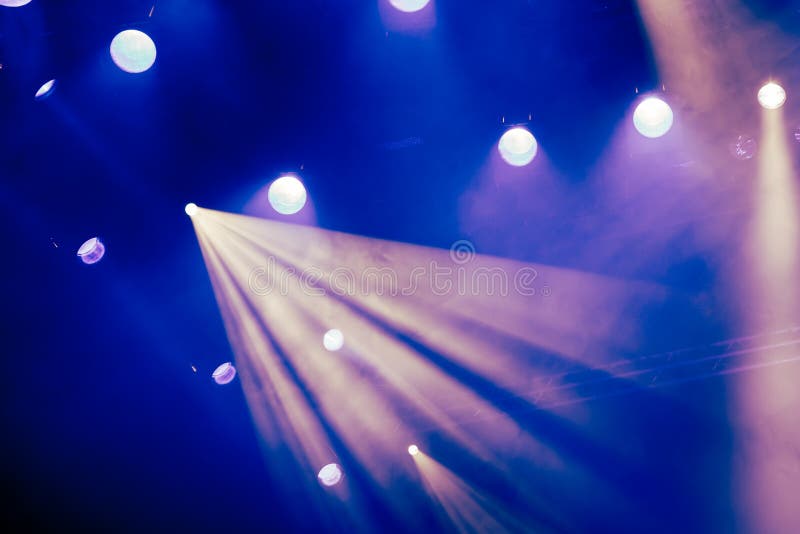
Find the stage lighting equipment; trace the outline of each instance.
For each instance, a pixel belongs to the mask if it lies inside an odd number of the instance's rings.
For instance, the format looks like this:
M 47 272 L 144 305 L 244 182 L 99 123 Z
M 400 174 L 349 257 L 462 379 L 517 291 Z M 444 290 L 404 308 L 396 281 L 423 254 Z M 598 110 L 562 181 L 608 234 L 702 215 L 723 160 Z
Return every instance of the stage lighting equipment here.
M 761 87 L 758 93 L 758 100 L 761 106 L 766 109 L 773 110 L 782 107 L 785 102 L 787 97 L 786 92 L 783 87 L 778 84 L 773 82 L 770 82 Z
M 212 374 L 212 377 L 217 384 L 221 385 L 225 385 L 230 383 L 235 378 L 236 374 L 236 370 L 231 362 L 227 362 L 218 366 Z
M 307 193 L 305 188 L 301 181 L 296 177 L 292 175 L 284 175 L 275 180 L 270 186 L 268 192 L 268 200 L 272 207 L 279 213 L 285 215 L 290 215 L 298 212 L 305 206 L 307 199 Z
M 753 137 L 745 135 L 740 135 L 731 143 L 730 148 L 731 154 L 738 159 L 743 160 L 747 160 L 751 159 L 755 156 L 757 149 L 757 143 Z
M 426 7 L 429 4 L 430 0 L 390 0 L 391 5 L 397 9 L 404 12 L 410 13 L 419 11 Z
M 103 257 L 105 253 L 105 247 L 98 237 L 94 237 L 84 242 L 78 250 L 77 255 L 81 260 L 84 263 L 88 265 L 99 262 Z
M 37 91 L 35 94 L 35 100 L 41 100 L 46 98 L 52 94 L 55 88 L 56 80 L 52 79 L 43 84 Z
M 673 112 L 669 105 L 662 99 L 655 97 L 648 97 L 641 102 L 636 108 L 633 115 L 633 122 L 636 129 L 641 135 L 650 138 L 657 138 L 663 136 L 671 129 L 674 119 Z
M 185 207 L 185 212 L 188 216 L 192 217 L 197 214 L 198 210 L 198 206 L 194 203 L 187 203 Z
M 408 447 L 408 453 L 413 456 L 415 456 L 419 453 L 419 449 L 417 445 L 413 444 Z
M 130 29 L 118 33 L 113 39 L 110 46 L 110 54 L 115 64 L 122 70 L 129 73 L 140 73 L 146 71 L 154 64 L 156 57 L 156 47 L 152 39 L 146 34 L 138 30 Z
M 331 329 L 324 334 L 323 340 L 323 344 L 325 348 L 329 351 L 336 351 L 340 350 L 343 346 L 344 342 L 344 335 L 340 330 L 336 329 Z
M 511 128 L 503 134 L 498 144 L 498 149 L 503 159 L 511 165 L 519 167 L 527 165 L 535 158 L 538 150 L 538 144 L 532 133 L 524 127 L 520 126 L 516 126 Z
M 26 5 L 32 1 L 30 0 L 0 0 L 0 5 L 8 7 L 20 7 Z
M 318 474 L 318 479 L 323 486 L 330 487 L 339 483 L 342 479 L 343 473 L 339 465 L 335 463 L 331 463 L 321 468 Z

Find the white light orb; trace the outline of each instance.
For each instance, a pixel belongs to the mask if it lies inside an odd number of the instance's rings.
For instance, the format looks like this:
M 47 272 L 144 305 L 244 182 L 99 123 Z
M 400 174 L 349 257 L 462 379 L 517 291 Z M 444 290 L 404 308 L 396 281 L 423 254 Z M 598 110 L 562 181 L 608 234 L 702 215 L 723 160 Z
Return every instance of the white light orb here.
M 770 82 L 761 87 L 758 93 L 758 101 L 763 108 L 771 110 L 781 108 L 786 101 L 787 95 L 783 87 L 776 83 Z
M 105 246 L 98 237 L 93 237 L 84 242 L 78 250 L 77 255 L 81 260 L 84 263 L 88 265 L 94 264 L 100 261 L 103 257 L 105 253 Z
M 411 456 L 415 456 L 419 453 L 419 449 L 417 445 L 411 444 L 408 448 L 408 452 Z
M 0 0 L 0 5 L 8 7 L 20 7 L 26 5 L 32 1 L 30 0 Z
M 279 213 L 285 215 L 289 215 L 297 213 L 305 206 L 307 199 L 307 193 L 305 187 L 299 179 L 291 175 L 284 175 L 275 180 L 270 186 L 268 192 L 268 199 L 271 206 Z
M 498 149 L 503 159 L 511 165 L 521 167 L 529 164 L 535 157 L 538 151 L 538 144 L 532 133 L 525 128 L 518 126 L 510 129 L 503 134 L 498 144 Z
M 122 70 L 129 73 L 140 73 L 146 71 L 154 64 L 156 57 L 156 47 L 152 39 L 146 34 L 138 30 L 131 29 L 120 32 L 113 39 L 110 46 L 110 54 L 115 64 Z
M 636 108 L 633 115 L 633 122 L 636 129 L 641 135 L 650 138 L 657 138 L 663 136 L 671 129 L 674 119 L 673 111 L 667 103 L 659 98 L 655 97 L 649 97 L 642 101 Z
M 46 82 L 39 88 L 35 94 L 35 100 L 42 100 L 46 98 L 52 94 L 55 88 L 56 82 L 57 80 L 53 79 Z
M 336 329 L 331 329 L 324 334 L 323 340 L 323 344 L 325 348 L 329 351 L 336 351 L 340 350 L 343 346 L 344 342 L 344 335 L 340 330 Z
M 421 10 L 427 6 L 430 2 L 430 0 L 390 0 L 390 4 L 394 7 L 399 10 L 407 13 L 416 12 Z
M 236 370 L 231 362 L 227 362 L 218 366 L 212 374 L 212 377 L 217 384 L 221 385 L 225 385 L 230 383 L 235 378 L 236 374 Z
M 198 207 L 195 203 L 187 203 L 185 207 L 185 212 L 188 216 L 192 217 L 197 214 L 199 208 Z
M 339 483 L 344 475 L 339 465 L 335 463 L 331 463 L 321 468 L 318 474 L 318 479 L 323 486 L 330 487 Z

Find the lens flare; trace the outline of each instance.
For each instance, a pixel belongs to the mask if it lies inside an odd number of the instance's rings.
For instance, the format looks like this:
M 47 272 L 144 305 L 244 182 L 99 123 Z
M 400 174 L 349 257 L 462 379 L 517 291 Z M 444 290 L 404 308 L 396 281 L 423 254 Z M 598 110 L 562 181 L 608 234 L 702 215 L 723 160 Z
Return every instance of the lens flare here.
M 271 206 L 279 213 L 285 215 L 291 215 L 297 213 L 305 206 L 307 199 L 307 193 L 305 188 L 301 181 L 296 177 L 291 175 L 287 175 L 277 178 L 270 186 L 268 192 L 268 199 Z
M 671 129 L 674 120 L 673 111 L 667 103 L 659 98 L 655 97 L 649 97 L 642 101 L 635 110 L 633 116 L 633 122 L 636 129 L 641 135 L 650 138 L 657 138 L 663 136 Z
M 498 144 L 498 149 L 503 159 L 511 165 L 520 167 L 527 165 L 535 158 L 538 150 L 538 144 L 535 138 L 530 131 L 523 127 L 519 126 L 510 129 L 503 134 Z
M 773 82 L 770 82 L 761 87 L 758 93 L 758 101 L 763 108 L 773 110 L 782 107 L 786 101 L 787 95 L 783 87 L 778 84 Z
M 152 39 L 146 33 L 132 29 L 123 31 L 116 35 L 113 39 L 110 46 L 110 54 L 115 64 L 122 70 L 129 73 L 141 73 L 148 70 L 154 63 L 156 58 L 156 47 Z

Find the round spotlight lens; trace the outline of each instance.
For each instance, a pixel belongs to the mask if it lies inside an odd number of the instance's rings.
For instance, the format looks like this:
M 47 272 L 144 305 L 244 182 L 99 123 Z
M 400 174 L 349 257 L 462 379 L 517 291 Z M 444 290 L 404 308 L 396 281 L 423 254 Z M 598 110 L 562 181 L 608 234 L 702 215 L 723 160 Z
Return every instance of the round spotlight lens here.
M 307 199 L 307 193 L 305 188 L 300 180 L 294 176 L 288 175 L 277 178 L 270 186 L 268 192 L 268 200 L 272 207 L 279 213 L 285 215 L 290 215 L 298 212 L 305 206 Z
M 417 445 L 413 445 L 413 444 L 408 447 L 408 453 L 413 456 L 415 456 L 419 453 L 419 449 Z
M 424 8 L 429 4 L 430 0 L 390 0 L 391 5 L 397 9 L 404 12 L 408 13 L 420 11 Z
M 330 487 L 339 483 L 343 477 L 343 473 L 339 465 L 335 463 L 331 463 L 321 468 L 318 474 L 318 480 L 323 486 Z
M 0 0 L 0 5 L 7 7 L 20 7 L 26 5 L 32 1 L 30 0 Z
M 761 87 L 758 93 L 758 101 L 763 108 L 772 110 L 782 107 L 785 102 L 787 97 L 786 92 L 778 83 L 770 82 Z
M 35 100 L 41 100 L 46 98 L 52 94 L 55 88 L 56 80 L 52 79 L 45 83 L 39 88 L 35 94 Z
M 81 259 L 82 262 L 88 265 L 94 264 L 100 261 L 103 257 L 105 253 L 105 247 L 98 237 L 93 237 L 83 243 L 77 252 L 77 256 Z
M 236 370 L 231 362 L 226 362 L 217 367 L 213 373 L 212 372 L 212 377 L 217 384 L 221 385 L 225 385 L 230 383 L 235 378 L 236 374 Z
M 198 210 L 198 206 L 194 203 L 187 203 L 185 207 L 185 212 L 188 216 L 192 217 L 197 214 Z
M 535 157 L 538 151 L 538 144 L 532 133 L 525 128 L 521 127 L 513 127 L 504 133 L 498 144 L 498 149 L 503 159 L 511 165 L 521 167 L 529 164 Z
M 635 110 L 633 116 L 633 122 L 635 127 L 640 134 L 649 138 L 657 138 L 663 136 L 671 129 L 674 120 L 673 111 L 667 103 L 659 98 L 655 97 L 649 97 L 642 101 Z
M 340 330 L 336 329 L 331 329 L 324 334 L 323 340 L 323 344 L 325 348 L 329 351 L 336 351 L 340 350 L 343 346 L 344 342 L 344 335 Z
M 146 71 L 154 64 L 156 57 L 156 47 L 152 39 L 146 33 L 132 29 L 123 31 L 116 35 L 113 39 L 110 46 L 110 54 L 115 64 L 122 70 L 129 73 L 140 73 Z
M 731 143 L 730 148 L 731 154 L 736 158 L 742 160 L 747 160 L 751 159 L 755 156 L 757 149 L 757 143 L 753 137 L 745 135 L 740 135 Z

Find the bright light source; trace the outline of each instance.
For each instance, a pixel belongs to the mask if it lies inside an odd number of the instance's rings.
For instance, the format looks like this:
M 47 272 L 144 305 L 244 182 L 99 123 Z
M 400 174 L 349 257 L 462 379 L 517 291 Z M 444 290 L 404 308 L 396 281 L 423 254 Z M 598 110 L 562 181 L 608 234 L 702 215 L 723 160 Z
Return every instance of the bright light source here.
M 8 7 L 20 7 L 26 5 L 32 1 L 30 0 L 0 0 L 0 5 Z
M 110 53 L 114 62 L 121 70 L 131 73 L 140 73 L 146 71 L 154 64 L 156 57 L 156 47 L 152 39 L 146 34 L 140 31 L 131 29 L 123 31 L 116 35 L 113 39 L 110 46 Z
M 640 134 L 649 138 L 657 138 L 663 136 L 671 129 L 674 120 L 673 111 L 667 103 L 659 98 L 655 97 L 649 97 L 642 101 L 635 110 L 633 116 L 633 122 L 635 127 Z
M 419 449 L 417 445 L 416 445 L 413 444 L 408 447 L 408 453 L 413 456 L 415 456 L 419 453 Z
M 192 217 L 197 214 L 198 210 L 198 206 L 194 203 L 187 203 L 185 207 L 185 212 L 188 216 Z
M 324 334 L 323 340 L 323 344 L 325 348 L 329 351 L 336 351 L 340 350 L 343 346 L 344 342 L 344 335 L 340 330 L 336 329 L 332 329 Z
M 786 92 L 778 83 L 770 82 L 761 87 L 758 93 L 758 101 L 763 108 L 772 110 L 780 108 L 785 102 L 787 97 Z
M 35 94 L 35 100 L 41 100 L 48 97 L 54 91 L 56 80 L 52 79 L 43 84 L 37 91 Z
M 83 243 L 77 252 L 77 256 L 86 264 L 93 264 L 99 262 L 105 254 L 105 247 L 98 237 L 93 237 Z
M 339 465 L 335 463 L 331 463 L 321 468 L 318 474 L 318 478 L 321 484 L 327 487 L 333 486 L 339 483 L 342 479 L 343 473 Z
M 390 0 L 391 5 L 397 9 L 401 11 L 409 13 L 419 11 L 426 7 L 429 4 L 430 0 Z
M 518 126 L 510 129 L 503 134 L 498 144 L 498 149 L 503 159 L 511 165 L 521 167 L 529 164 L 536 156 L 538 149 L 538 144 L 534 136 L 524 127 Z
M 231 362 L 227 362 L 218 366 L 212 374 L 212 377 L 218 385 L 225 385 L 231 382 L 235 378 L 236 374 L 236 370 Z
M 745 135 L 740 135 L 731 143 L 730 148 L 731 154 L 738 159 L 743 160 L 747 160 L 751 159 L 755 156 L 757 149 L 757 143 L 753 137 Z
M 268 200 L 272 207 L 279 213 L 286 215 L 294 214 L 300 211 L 306 203 L 307 199 L 307 193 L 305 188 L 301 181 L 296 177 L 291 175 L 284 175 L 275 180 L 270 186 L 268 192 Z

